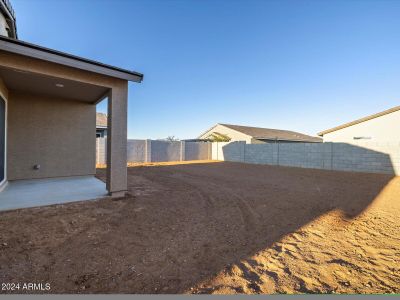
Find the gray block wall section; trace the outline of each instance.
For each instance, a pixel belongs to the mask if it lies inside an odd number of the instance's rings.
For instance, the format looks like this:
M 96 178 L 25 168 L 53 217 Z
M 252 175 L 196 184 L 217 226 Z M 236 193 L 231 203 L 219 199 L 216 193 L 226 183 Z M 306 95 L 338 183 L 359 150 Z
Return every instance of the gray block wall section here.
M 184 149 L 184 155 L 182 160 L 206 160 L 211 159 L 210 151 L 211 147 L 211 143 L 207 143 L 201 142 L 200 143 L 194 142 L 187 142 L 183 144 L 185 145 Z
M 146 160 L 146 141 L 144 140 L 137 140 L 129 139 L 127 142 L 127 161 L 130 162 L 145 162 Z
M 180 161 L 180 142 L 157 141 L 156 141 L 152 141 L 151 144 L 151 162 L 155 162 Z
M 400 174 L 400 144 L 369 144 L 355 145 L 343 143 L 288 143 L 254 144 L 247 144 L 240 142 L 235 142 L 231 143 L 213 143 L 213 159 L 229 161 L 262 164 L 332 170 L 344 171 L 365 172 L 371 173 Z
M 143 140 L 127 139 L 127 162 L 159 162 L 178 161 L 201 160 L 205 160 L 212 159 L 211 150 L 211 143 L 197 142 L 187 142 L 181 141 L 173 142 L 153 140 Z M 96 164 L 106 164 L 107 140 L 106 138 L 96 138 Z
M 400 175 L 400 144 L 384 144 L 374 143 L 359 145 L 354 145 L 343 143 L 292 143 L 248 144 L 244 142 L 220 143 L 185 142 L 171 142 L 152 140 L 127 140 L 127 162 L 162 162 L 186 160 L 206 160 L 211 159 L 215 160 L 286 166 L 332 170 L 393 174 Z M 98 138 L 96 145 L 96 163 L 101 164 L 106 164 L 106 138 Z

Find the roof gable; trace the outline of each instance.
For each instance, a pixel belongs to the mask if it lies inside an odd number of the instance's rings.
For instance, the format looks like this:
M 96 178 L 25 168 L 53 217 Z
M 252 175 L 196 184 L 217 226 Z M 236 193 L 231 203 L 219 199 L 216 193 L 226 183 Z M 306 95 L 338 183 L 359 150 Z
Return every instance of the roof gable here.
M 220 125 L 236 131 L 240 133 L 256 139 L 265 140 L 295 141 L 304 142 L 322 142 L 322 139 L 318 137 L 315 137 L 292 131 L 275 129 L 255 127 L 218 123 L 201 135 L 202 137 L 206 133 L 213 130 L 216 126 Z
M 400 110 L 400 106 L 396 106 L 387 110 L 374 114 L 355 120 L 332 128 L 318 133 L 319 136 L 323 136 L 325 134 L 329 133 L 348 127 L 364 122 L 369 120 L 383 116 L 397 111 Z
M 321 138 L 311 136 L 304 134 L 298 132 L 285 130 L 266 128 L 254 127 L 238 125 L 226 124 L 219 124 L 224 126 L 247 135 L 252 137 L 256 139 L 272 140 L 291 141 L 314 142 L 321 142 Z

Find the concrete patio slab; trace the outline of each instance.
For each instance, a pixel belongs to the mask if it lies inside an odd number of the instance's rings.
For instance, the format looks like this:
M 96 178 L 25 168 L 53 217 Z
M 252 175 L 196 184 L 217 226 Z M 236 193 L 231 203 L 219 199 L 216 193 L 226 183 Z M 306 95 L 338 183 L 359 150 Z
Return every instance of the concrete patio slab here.
M 0 211 L 57 204 L 79 201 L 95 199 L 107 196 L 106 184 L 93 176 L 76 176 L 74 177 L 69 177 L 45 179 L 22 180 L 10 181 L 3 191 L 0 194 Z

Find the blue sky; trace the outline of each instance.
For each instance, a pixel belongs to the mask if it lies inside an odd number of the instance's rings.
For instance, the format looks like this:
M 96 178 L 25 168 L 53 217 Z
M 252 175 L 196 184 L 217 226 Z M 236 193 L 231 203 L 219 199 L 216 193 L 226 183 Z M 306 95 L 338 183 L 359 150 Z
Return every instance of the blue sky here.
M 12 0 L 17 16 L 19 39 L 144 73 L 143 84 L 129 84 L 128 138 L 163 138 L 172 135 L 182 138 L 194 138 L 217 122 L 293 130 L 314 135 L 319 131 L 398 105 L 400 97 L 400 1 L 368 0 L 319 1 L 193 0 L 109 0 Z M 99 110 L 104 111 L 104 105 L 100 105 Z

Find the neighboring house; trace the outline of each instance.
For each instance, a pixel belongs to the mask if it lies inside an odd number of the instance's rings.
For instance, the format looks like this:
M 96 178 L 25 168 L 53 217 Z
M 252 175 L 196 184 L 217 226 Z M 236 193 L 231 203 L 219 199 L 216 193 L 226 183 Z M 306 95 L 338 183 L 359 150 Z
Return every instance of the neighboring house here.
M 323 142 L 339 142 L 356 144 L 363 141 L 393 143 L 400 143 L 400 106 L 398 106 L 348 123 L 318 133 L 318 135 L 323 137 Z
M 5 36 L 12 38 L 17 38 L 16 20 L 14 11 L 9 1 L 7 0 L 0 0 L 0 35 Z
M 143 74 L 112 66 L 14 39 L 15 34 L 9 34 L 15 29 L 15 24 L 10 24 L 10 14 L 3 11 L 8 1 L 0 0 L 1 7 L 0 36 L 0 189 L 10 180 L 64 177 L 75 177 L 86 175 L 95 176 L 96 137 L 96 104 L 104 98 L 108 97 L 108 108 L 107 171 L 106 188 L 111 196 L 123 196 L 127 190 L 127 171 L 126 167 L 127 155 L 127 110 L 128 82 L 142 82 Z
M 102 138 L 107 137 L 107 115 L 103 113 L 97 113 L 96 116 L 96 138 Z
M 322 142 L 322 138 L 315 137 L 292 131 L 266 128 L 253 127 L 227 124 L 217 124 L 198 137 L 198 139 L 205 140 L 219 140 L 221 141 L 225 139 L 231 141 L 246 141 L 248 144 L 286 142 Z

